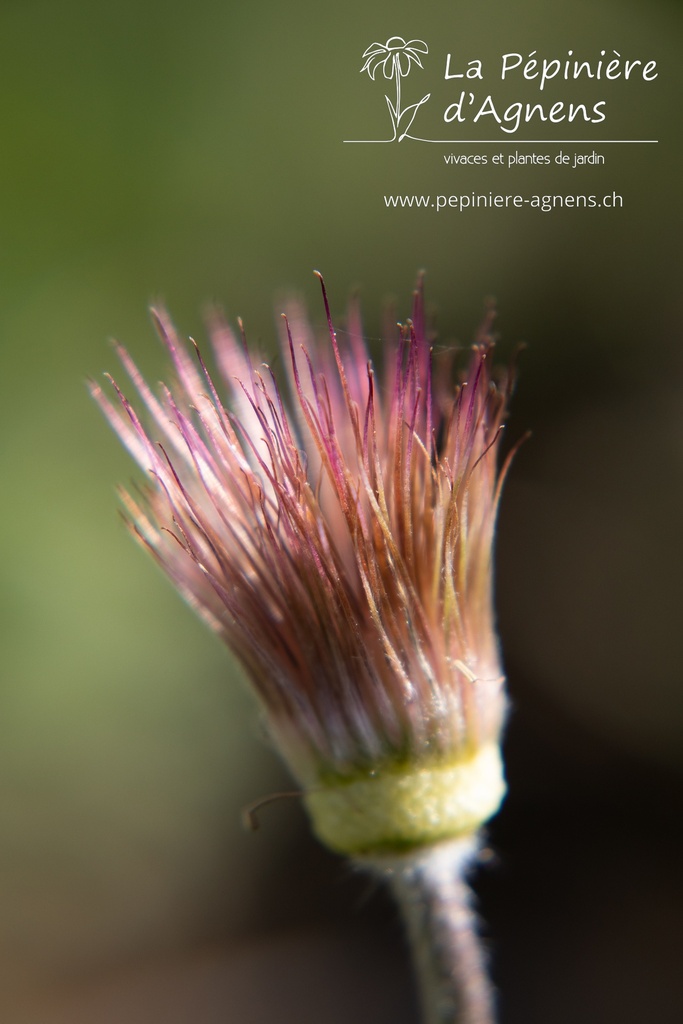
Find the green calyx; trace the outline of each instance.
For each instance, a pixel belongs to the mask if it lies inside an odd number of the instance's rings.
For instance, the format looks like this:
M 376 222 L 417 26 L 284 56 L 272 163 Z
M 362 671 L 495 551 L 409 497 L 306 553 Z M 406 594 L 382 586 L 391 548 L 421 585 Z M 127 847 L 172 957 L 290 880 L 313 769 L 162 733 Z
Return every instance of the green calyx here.
M 481 748 L 469 757 L 450 761 L 426 762 L 379 771 L 374 775 L 345 780 L 310 791 L 304 799 L 316 834 L 329 847 L 344 854 L 362 856 L 395 852 L 431 844 L 475 831 L 498 810 L 506 791 L 500 748 L 492 743 Z

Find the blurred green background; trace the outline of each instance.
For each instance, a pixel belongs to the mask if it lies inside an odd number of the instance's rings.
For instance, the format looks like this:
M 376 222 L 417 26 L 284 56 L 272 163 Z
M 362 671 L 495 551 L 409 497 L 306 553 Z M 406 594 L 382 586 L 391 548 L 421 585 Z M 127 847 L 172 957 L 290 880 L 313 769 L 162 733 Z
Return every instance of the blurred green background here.
M 336 312 L 359 285 L 370 336 L 377 337 L 387 299 L 406 317 L 416 272 L 423 268 L 443 341 L 469 341 L 488 295 L 497 299 L 503 353 L 527 341 L 510 437 L 534 430 L 515 463 L 502 508 L 498 584 L 501 628 L 515 707 L 509 730 L 511 800 L 490 833 L 504 867 L 482 882 L 480 898 L 499 952 L 498 978 L 507 1021 L 681 1020 L 683 995 L 667 960 L 683 905 L 675 835 L 683 767 L 681 611 L 683 448 L 681 329 L 681 8 L 673 2 L 434 3 L 256 4 L 5 0 L 0 6 L 0 288 L 2 515 L 0 534 L 0 1016 L 7 1021 L 343 1021 L 410 1021 L 409 983 L 390 981 L 403 959 L 392 912 L 378 895 L 365 910 L 366 888 L 312 843 L 296 803 L 271 808 L 256 836 L 240 828 L 241 806 L 288 783 L 268 745 L 230 657 L 193 617 L 117 522 L 114 486 L 135 472 L 86 393 L 85 378 L 116 368 L 108 338 L 123 340 L 153 380 L 165 374 L 162 356 L 145 311 L 151 301 L 166 300 L 182 332 L 203 338 L 202 309 L 218 300 L 265 352 L 274 350 L 276 297 L 293 289 L 306 297 L 315 323 L 322 315 L 313 268 L 324 272 Z M 341 142 L 388 129 L 383 83 L 359 74 L 365 47 L 394 34 L 429 41 L 431 54 L 404 86 L 449 92 L 437 68 L 445 51 L 491 63 L 504 51 L 596 55 L 601 48 L 659 62 L 657 82 L 609 89 L 609 120 L 585 138 L 658 138 L 659 146 L 606 146 L 604 168 L 457 168 L 443 163 L 446 145 L 351 146 Z M 622 210 L 441 212 L 385 209 L 384 193 L 455 193 L 472 191 L 621 192 Z M 492 76 L 480 88 L 511 100 L 535 96 L 503 88 Z M 566 84 L 548 98 L 574 98 Z

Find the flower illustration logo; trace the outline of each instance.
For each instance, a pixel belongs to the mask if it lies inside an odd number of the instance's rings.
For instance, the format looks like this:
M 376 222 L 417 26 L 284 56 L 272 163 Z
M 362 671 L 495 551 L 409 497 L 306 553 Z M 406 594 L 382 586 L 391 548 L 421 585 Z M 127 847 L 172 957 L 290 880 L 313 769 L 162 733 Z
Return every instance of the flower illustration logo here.
M 385 43 L 372 43 L 363 54 L 365 61 L 360 73 L 367 71 L 373 82 L 378 70 L 382 69 L 384 78 L 390 81 L 395 79 L 396 98 L 393 104 L 389 96 L 385 96 L 391 117 L 393 134 L 392 138 L 386 141 L 402 141 L 406 138 L 420 106 L 429 99 L 430 93 L 426 94 L 420 101 L 401 108 L 401 79 L 407 77 L 413 64 L 423 68 L 419 54 L 428 54 L 428 46 L 423 40 L 415 39 L 407 42 L 400 36 L 389 37 Z

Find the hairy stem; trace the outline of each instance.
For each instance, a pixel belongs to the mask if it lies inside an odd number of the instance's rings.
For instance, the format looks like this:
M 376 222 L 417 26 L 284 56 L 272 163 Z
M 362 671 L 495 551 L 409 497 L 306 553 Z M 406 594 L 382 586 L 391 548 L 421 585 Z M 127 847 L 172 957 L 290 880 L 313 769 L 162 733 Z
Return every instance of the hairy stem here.
M 375 866 L 389 881 L 403 913 L 420 983 L 424 1024 L 494 1024 L 493 996 L 485 967 L 483 953 L 476 929 L 476 918 L 471 906 L 471 892 L 463 877 L 477 852 L 477 838 L 472 835 L 442 843 L 398 857 L 375 861 Z

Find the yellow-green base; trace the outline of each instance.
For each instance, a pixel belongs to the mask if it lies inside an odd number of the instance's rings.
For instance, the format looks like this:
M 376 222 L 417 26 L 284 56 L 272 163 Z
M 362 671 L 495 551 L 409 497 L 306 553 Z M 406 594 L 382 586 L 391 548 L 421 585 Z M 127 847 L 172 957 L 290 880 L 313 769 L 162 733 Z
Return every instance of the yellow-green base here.
M 372 777 L 367 776 L 309 792 L 305 800 L 316 834 L 329 847 L 344 854 L 363 855 L 402 850 L 429 844 L 475 831 L 498 810 L 506 789 L 500 752 L 498 744 L 488 744 L 468 759 L 417 765 L 385 770 Z

